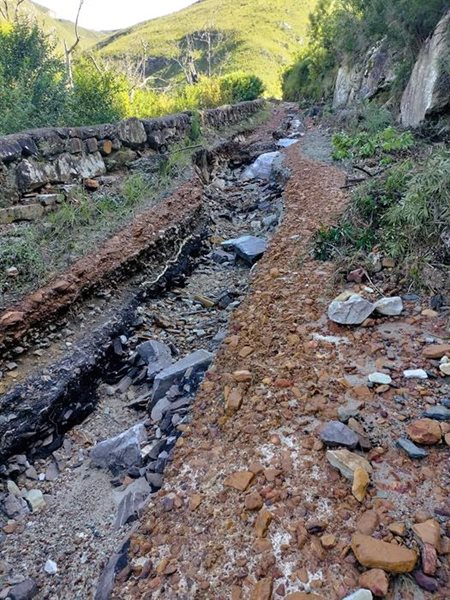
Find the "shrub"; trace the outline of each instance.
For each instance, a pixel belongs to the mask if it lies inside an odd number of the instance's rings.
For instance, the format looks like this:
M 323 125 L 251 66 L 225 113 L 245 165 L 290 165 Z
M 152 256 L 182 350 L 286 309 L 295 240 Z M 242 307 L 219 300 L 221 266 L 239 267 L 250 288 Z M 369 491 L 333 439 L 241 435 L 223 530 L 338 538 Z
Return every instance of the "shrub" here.
M 55 55 L 55 43 L 35 25 L 25 19 L 14 23 L 0 25 L 0 133 L 5 134 L 28 128 L 59 124 L 65 115 L 67 95 L 64 62 Z
M 371 134 L 365 131 L 355 134 L 340 133 L 333 135 L 332 142 L 334 149 L 333 154 L 333 158 L 337 160 L 365 158 L 371 158 L 377 156 L 381 159 L 387 155 L 395 154 L 410 149 L 415 143 L 414 136 L 409 132 L 399 133 L 395 128 L 391 126 L 375 134 Z
M 264 92 L 264 85 L 262 81 L 259 77 L 241 72 L 237 72 L 225 76 L 220 79 L 220 88 L 223 100 L 234 103 L 254 100 L 260 97 Z

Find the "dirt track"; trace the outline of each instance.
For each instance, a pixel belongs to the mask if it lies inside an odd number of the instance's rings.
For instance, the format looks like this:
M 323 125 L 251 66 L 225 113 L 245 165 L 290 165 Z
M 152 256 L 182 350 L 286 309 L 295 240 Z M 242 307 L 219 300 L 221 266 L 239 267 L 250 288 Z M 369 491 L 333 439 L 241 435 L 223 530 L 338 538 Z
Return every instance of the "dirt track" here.
M 255 273 L 250 296 L 234 315 L 229 335 L 196 400 L 192 424 L 178 442 L 173 463 L 166 474 L 166 485 L 153 499 L 143 523 L 131 541 L 130 564 L 120 574 L 113 598 L 212 599 L 278 600 L 285 597 L 338 600 L 360 587 L 358 580 L 362 571 L 349 547 L 353 533 L 359 529 L 378 538 L 420 548 L 409 526 L 449 512 L 447 451 L 441 447 L 431 448 L 429 458 L 415 463 L 394 445 L 409 421 L 450 389 L 442 379 L 404 381 L 401 370 L 411 367 L 429 367 L 421 353 L 426 336 L 445 337 L 445 317 L 421 315 L 421 302 L 407 302 L 404 317 L 378 319 L 363 327 L 350 329 L 333 325 L 325 319 L 327 306 L 336 294 L 333 283 L 333 265 L 315 262 L 309 254 L 312 233 L 322 224 L 332 223 L 345 207 L 344 176 L 338 169 L 305 158 L 297 146 L 290 148 L 286 162 L 293 172 L 286 190 L 284 220 Z M 366 457 L 374 468 L 368 493 L 362 504 L 352 496 L 350 483 L 328 464 L 318 431 L 325 421 L 337 418 L 337 409 L 352 400 L 359 404 L 355 426 L 367 441 Z M 446 598 L 450 596 L 448 561 L 449 539 L 443 538 L 437 572 L 438 592 L 421 591 L 411 577 L 392 576 L 387 599 Z M 367 374 L 387 367 L 396 385 L 388 389 L 367 387 Z M 232 393 L 243 398 L 237 411 L 227 408 L 223 399 Z M 405 523 L 405 536 L 395 535 L 388 527 L 395 522 Z M 446 532 L 446 520 L 442 518 L 441 534 Z M 408 406 L 395 400 L 401 395 Z M 234 373 L 248 370 L 249 376 Z

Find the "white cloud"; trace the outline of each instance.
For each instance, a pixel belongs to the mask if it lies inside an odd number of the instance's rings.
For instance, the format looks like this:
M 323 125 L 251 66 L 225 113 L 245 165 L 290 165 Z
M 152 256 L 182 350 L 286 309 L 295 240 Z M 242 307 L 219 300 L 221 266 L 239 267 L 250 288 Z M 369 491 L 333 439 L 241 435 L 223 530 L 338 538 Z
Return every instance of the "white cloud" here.
M 85 0 L 80 17 L 80 25 L 87 28 L 101 30 L 121 29 L 145 20 L 171 13 L 193 4 L 195 0 L 166 0 L 162 3 L 158 0 Z M 58 18 L 75 20 L 79 0 L 36 0 L 42 5 L 52 10 Z

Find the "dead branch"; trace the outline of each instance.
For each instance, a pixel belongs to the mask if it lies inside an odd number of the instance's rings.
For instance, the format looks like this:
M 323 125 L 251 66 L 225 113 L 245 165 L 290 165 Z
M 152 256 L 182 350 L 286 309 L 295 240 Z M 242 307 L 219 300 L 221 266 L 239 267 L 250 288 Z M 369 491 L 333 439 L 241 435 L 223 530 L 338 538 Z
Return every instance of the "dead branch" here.
M 76 19 L 74 25 L 75 36 L 75 40 L 73 44 L 68 48 L 66 41 L 64 41 L 65 54 L 66 58 L 66 63 L 69 82 L 70 87 L 73 87 L 72 55 L 74 51 L 78 45 L 80 41 L 79 28 L 79 20 L 81 11 L 84 4 L 85 0 L 80 0 L 77 13 Z

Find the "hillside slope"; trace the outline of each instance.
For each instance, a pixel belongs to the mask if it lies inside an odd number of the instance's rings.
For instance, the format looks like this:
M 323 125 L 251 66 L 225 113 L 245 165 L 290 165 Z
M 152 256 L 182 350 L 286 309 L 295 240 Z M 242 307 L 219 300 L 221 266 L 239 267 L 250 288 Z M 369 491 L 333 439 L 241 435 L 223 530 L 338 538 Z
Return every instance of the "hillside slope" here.
M 64 40 L 69 44 L 75 40 L 74 25 L 71 21 L 58 19 L 52 16 L 51 11 L 45 7 L 29 0 L 25 0 L 20 9 L 20 14 L 37 21 L 40 26 L 48 33 L 53 35 L 58 42 L 58 46 L 62 49 Z M 105 37 L 104 33 L 86 29 L 79 27 L 80 39 L 80 48 L 86 49 L 95 45 Z M 15 5 L 15 2 L 8 2 L 10 7 Z M 0 14 L 0 22 L 4 19 Z
M 99 50 L 102 57 L 117 58 L 127 55 L 141 56 L 143 43 L 147 45 L 148 66 L 149 75 L 158 75 L 165 79 L 180 76 L 180 70 L 174 61 L 169 59 L 176 53 L 176 45 L 183 42 L 188 35 L 206 31 L 214 31 L 227 38 L 213 68 L 216 73 L 241 70 L 258 75 L 264 80 L 269 94 L 280 95 L 279 75 L 281 68 L 291 63 L 300 46 L 304 43 L 309 14 L 316 4 L 316 0 L 242 0 L 238 2 L 234 0 L 203 0 L 175 14 L 145 22 L 126 30 L 117 33 L 99 44 Z M 201 53 L 203 49 L 196 48 Z

